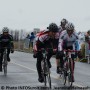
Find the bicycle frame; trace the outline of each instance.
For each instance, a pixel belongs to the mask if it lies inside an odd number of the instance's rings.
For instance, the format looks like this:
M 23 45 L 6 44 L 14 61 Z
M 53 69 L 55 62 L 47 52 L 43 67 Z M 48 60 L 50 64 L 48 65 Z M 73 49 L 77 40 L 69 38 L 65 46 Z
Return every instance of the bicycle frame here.
M 43 60 L 41 62 L 42 70 L 42 74 L 44 78 L 44 83 L 46 87 L 47 83 L 48 82 L 50 88 L 51 88 L 51 80 L 50 73 L 50 69 L 48 65 L 47 58 L 47 51 L 46 50 L 42 50 L 43 58 Z M 48 81 L 47 80 L 48 78 Z
M 72 60 L 71 54 L 74 54 L 74 52 L 79 52 L 75 50 L 64 50 L 65 58 L 66 60 L 64 62 L 64 68 L 63 73 L 64 83 L 65 86 L 66 82 L 66 78 L 70 87 L 71 85 L 72 87 L 72 85 L 74 81 L 74 68 L 75 64 L 73 58 Z

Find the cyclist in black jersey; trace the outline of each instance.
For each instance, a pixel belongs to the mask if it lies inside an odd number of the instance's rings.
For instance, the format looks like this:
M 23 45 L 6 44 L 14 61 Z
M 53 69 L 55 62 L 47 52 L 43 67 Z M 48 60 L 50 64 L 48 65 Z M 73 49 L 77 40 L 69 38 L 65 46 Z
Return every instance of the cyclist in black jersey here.
M 10 63 L 10 56 L 9 58 L 10 51 L 10 49 L 12 54 L 14 52 L 14 48 L 13 39 L 12 35 L 9 34 L 9 30 L 8 27 L 4 27 L 2 30 L 2 34 L 0 36 L 0 71 L 2 71 L 2 65 L 3 57 L 4 47 L 7 47 L 8 48 L 7 53 L 7 59 Z

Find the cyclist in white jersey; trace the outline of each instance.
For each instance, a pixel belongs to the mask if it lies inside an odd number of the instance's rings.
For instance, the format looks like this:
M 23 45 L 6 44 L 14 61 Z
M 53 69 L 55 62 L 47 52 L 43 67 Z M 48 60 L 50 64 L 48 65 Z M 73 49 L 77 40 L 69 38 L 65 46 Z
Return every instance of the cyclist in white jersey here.
M 63 55 L 64 55 L 63 51 L 64 49 L 67 50 L 69 49 L 74 50 L 80 50 L 81 47 L 76 48 L 76 40 L 78 42 L 78 38 L 79 39 L 77 34 L 75 33 L 74 26 L 72 23 L 67 23 L 65 26 L 66 28 L 67 29 L 62 32 L 61 33 L 60 37 L 59 38 L 58 51 L 56 58 L 59 60 L 60 60 L 60 64 L 61 70 L 62 70 L 64 62 L 63 59 Z M 73 59 L 75 55 L 73 53 L 72 57 Z M 78 44 L 79 44 L 80 43 L 78 43 Z M 77 44 L 77 46 L 78 46 L 78 45 Z

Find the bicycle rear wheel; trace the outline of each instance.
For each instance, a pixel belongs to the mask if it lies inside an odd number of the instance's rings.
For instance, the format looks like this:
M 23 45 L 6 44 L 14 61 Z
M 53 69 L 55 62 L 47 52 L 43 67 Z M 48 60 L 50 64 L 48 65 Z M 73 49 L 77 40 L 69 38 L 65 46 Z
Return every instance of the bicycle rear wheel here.
M 7 73 L 7 66 L 8 65 L 4 66 L 4 74 L 6 77 Z
M 6 77 L 7 73 L 7 57 L 8 56 L 4 55 L 4 65 L 3 63 L 4 74 Z

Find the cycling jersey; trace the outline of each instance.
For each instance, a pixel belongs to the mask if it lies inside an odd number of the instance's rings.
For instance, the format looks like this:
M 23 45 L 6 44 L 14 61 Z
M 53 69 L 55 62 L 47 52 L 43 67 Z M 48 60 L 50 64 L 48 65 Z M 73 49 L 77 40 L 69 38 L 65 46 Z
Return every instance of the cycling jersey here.
M 48 35 L 48 30 L 44 30 L 36 34 L 36 36 L 35 40 L 37 41 L 40 40 L 43 44 L 45 40 L 46 42 L 50 37 Z
M 77 34 L 76 34 L 74 31 L 70 37 L 65 29 L 63 32 L 62 30 L 61 36 L 60 34 L 59 41 L 58 50 L 61 51 L 64 49 L 66 48 L 64 47 L 72 47 L 72 48 L 74 51 L 76 46 L 75 45 L 79 46 L 78 43 L 79 45 L 79 41 L 76 45 L 76 41 L 78 41 L 78 39 L 79 39 Z M 81 47 L 77 48 L 76 49 L 76 50 L 80 50 Z
M 0 48 L 3 47 L 14 47 L 13 42 L 13 37 L 9 34 L 6 36 L 2 34 L 0 36 Z
M 36 43 L 33 48 L 35 51 L 39 50 L 41 48 L 45 48 L 46 47 L 50 48 L 51 46 L 51 41 L 52 43 L 51 38 L 48 34 L 48 30 L 44 30 L 42 31 L 38 33 L 37 32 L 36 39 Z

